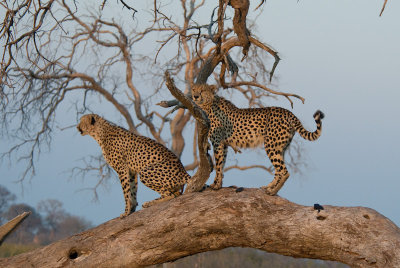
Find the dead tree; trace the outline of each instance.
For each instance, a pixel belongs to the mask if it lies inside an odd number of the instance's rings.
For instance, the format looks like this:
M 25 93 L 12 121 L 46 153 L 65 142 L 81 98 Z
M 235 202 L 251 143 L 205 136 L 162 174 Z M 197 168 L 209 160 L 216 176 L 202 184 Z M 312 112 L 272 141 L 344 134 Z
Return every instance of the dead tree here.
M 223 88 L 232 88 L 243 94 L 251 106 L 262 105 L 257 101 L 264 96 L 276 95 L 285 96 L 293 106 L 292 98 L 304 101 L 301 96 L 277 91 L 265 86 L 265 81 L 270 80 L 279 61 L 278 53 L 252 35 L 246 25 L 246 18 L 249 8 L 249 0 L 229 2 L 234 9 L 233 30 L 224 26 L 227 1 L 219 0 L 217 19 L 205 25 L 191 25 L 193 15 L 206 1 L 180 1 L 183 12 L 183 24 L 180 26 L 160 10 L 155 0 L 153 25 L 129 35 L 117 22 L 91 14 L 84 19 L 76 13 L 76 1 L 68 4 L 66 0 L 41 2 L 34 6 L 31 0 L 25 0 L 15 9 L 8 7 L 7 16 L 0 37 L 7 40 L 3 56 L 1 75 L 3 85 L 0 89 L 2 115 L 5 123 L 21 115 L 18 126 L 21 134 L 27 134 L 25 125 L 35 113 L 42 119 L 41 128 L 32 136 L 25 136 L 21 143 L 10 148 L 9 155 L 28 143 L 32 149 L 24 158 L 30 161 L 26 172 L 34 172 L 33 157 L 44 137 L 50 137 L 51 128 L 58 106 L 70 93 L 79 90 L 84 93 L 77 114 L 90 110 L 86 101 L 90 93 L 94 93 L 106 100 L 122 115 L 131 131 L 136 132 L 143 126 L 155 140 L 165 143 L 162 133 L 165 123 L 170 123 L 173 151 L 179 155 L 184 147 L 183 130 L 192 115 L 198 123 L 197 134 L 199 160 L 194 155 L 193 167 L 200 163 L 193 185 L 189 185 L 184 196 L 135 213 L 123 220 L 115 219 L 90 230 L 34 251 L 0 261 L 0 266 L 15 267 L 27 264 L 38 267 L 86 266 L 95 267 L 116 267 L 125 266 L 136 267 L 169 261 L 200 252 L 235 246 L 256 248 L 289 256 L 341 261 L 356 267 L 400 267 L 400 232 L 397 226 L 375 211 L 365 208 L 351 208 L 324 206 L 325 210 L 318 212 L 309 207 L 300 206 L 279 197 L 268 196 L 260 189 L 247 189 L 240 191 L 226 188 L 216 192 L 190 193 L 199 189 L 210 174 L 210 160 L 205 146 L 207 134 L 207 118 L 190 101 L 190 88 L 195 83 L 205 83 L 212 75 Z M 173 68 L 166 75 L 167 87 L 177 100 L 163 101 L 160 106 L 180 108 L 173 119 L 169 119 L 175 108 L 163 115 L 143 104 L 143 96 L 132 81 L 135 68 L 131 49 L 150 33 L 167 34 L 153 59 L 155 63 L 160 52 L 173 39 L 179 39 L 178 53 L 173 59 Z M 101 66 L 95 73 L 86 73 L 73 67 L 78 57 L 86 53 L 91 44 L 95 44 L 97 52 L 112 48 L 113 52 L 104 64 L 95 64 L 86 67 Z M 258 77 L 247 69 L 252 60 L 242 65 L 231 56 L 233 47 L 241 47 L 246 60 L 258 58 L 260 50 L 273 56 L 275 61 L 267 79 L 265 67 L 254 64 L 263 75 Z M 14 30 L 16 14 L 34 14 L 33 29 L 22 33 Z M 73 44 L 64 51 L 49 51 L 49 44 L 54 28 L 64 33 L 56 36 L 61 44 L 67 41 Z M 118 91 L 122 81 L 105 76 L 114 68 L 123 67 L 124 71 L 123 84 L 126 90 Z M 58 9 L 57 17 L 53 17 L 55 23 L 43 25 L 43 20 L 55 5 Z M 29 53 L 21 57 L 28 62 L 22 65 L 14 49 L 21 48 Z M 183 93 L 173 81 L 171 76 L 183 78 Z M 133 115 L 128 112 L 130 105 L 121 101 L 121 96 L 130 100 L 134 111 Z M 22 106 L 15 108 L 14 98 L 19 93 L 26 98 L 16 102 Z M 15 81 L 22 78 L 23 86 L 15 91 Z M 79 29 L 71 35 L 66 34 L 71 27 L 71 23 Z M 226 81 L 226 71 L 231 72 L 230 81 Z M 218 26 L 216 32 L 212 30 L 214 24 Z M 43 87 L 43 91 L 29 91 Z M 36 8 L 33 13 L 28 8 Z M 104 85 L 111 86 L 109 91 Z M 156 124 L 153 117 L 159 120 Z
M 212 75 L 221 86 L 231 88 L 231 92 L 240 95 L 247 100 L 250 107 L 261 106 L 265 98 L 283 96 L 290 100 L 296 95 L 271 89 L 266 86 L 279 60 L 278 53 L 251 35 L 246 24 L 246 15 L 248 11 L 248 1 L 217 1 L 217 16 L 206 16 L 200 22 L 193 19 L 196 14 L 207 9 L 204 1 L 182 0 L 172 6 L 182 8 L 181 16 L 170 16 L 159 0 L 154 2 L 154 13 L 136 12 L 140 7 L 128 7 L 121 10 L 126 14 L 118 18 L 107 10 L 116 3 L 104 0 L 97 10 L 85 10 L 84 4 L 70 0 L 52 0 L 46 1 L 30 0 L 1 2 L 5 12 L 0 24 L 0 39 L 5 42 L 0 51 L 2 60 L 0 74 L 0 109 L 2 132 L 15 138 L 14 142 L 0 157 L 25 161 L 26 167 L 20 176 L 21 180 L 36 174 L 35 161 L 44 149 L 51 146 L 53 133 L 72 127 L 84 113 L 97 112 L 99 100 L 118 115 L 114 122 L 120 121 L 130 131 L 148 136 L 167 146 L 180 157 L 185 150 L 191 150 L 194 157 L 184 164 L 187 170 L 195 170 L 200 162 L 197 146 L 197 132 L 191 141 L 182 133 L 193 124 L 192 115 L 187 109 L 161 110 L 154 104 L 162 100 L 158 93 L 167 92 L 164 86 L 164 70 L 168 70 L 186 96 L 190 96 L 191 86 L 195 83 L 205 82 Z M 72 175 L 85 177 L 89 175 L 100 177 L 98 185 L 109 178 L 112 173 L 101 156 L 89 156 L 82 161 L 83 165 L 75 168 Z M 60 110 L 64 103 L 73 103 L 68 107 L 75 115 L 67 122 L 59 122 Z M 141 48 L 148 47 L 149 40 L 154 41 L 156 53 L 142 54 Z M 242 54 L 235 55 L 231 50 L 235 47 L 241 47 L 248 57 L 241 63 Z M 146 80 L 154 84 L 154 90 L 138 84 L 138 80 Z M 268 69 L 268 54 L 274 57 L 272 69 Z M 233 29 L 223 26 L 226 21 L 233 21 Z M 234 11 L 233 19 L 225 14 Z M 235 164 L 227 169 L 242 167 Z M 229 71 L 231 80 L 226 79 Z M 116 1 L 124 6 L 126 2 Z
M 36 250 L 9 258 L 0 260 L 0 267 L 19 267 L 23 266 L 44 267 L 138 267 L 171 261 L 196 253 L 232 247 L 250 247 L 295 257 L 340 261 L 354 267 L 400 267 L 400 229 L 389 220 L 372 209 L 361 207 L 339 207 L 323 205 L 324 209 L 319 212 L 312 207 L 298 205 L 278 196 L 268 196 L 260 189 L 245 189 L 240 192 L 233 188 L 224 188 L 218 191 L 206 191 L 199 193 L 189 193 L 174 199 L 134 213 L 124 219 L 114 219 L 97 227 Z

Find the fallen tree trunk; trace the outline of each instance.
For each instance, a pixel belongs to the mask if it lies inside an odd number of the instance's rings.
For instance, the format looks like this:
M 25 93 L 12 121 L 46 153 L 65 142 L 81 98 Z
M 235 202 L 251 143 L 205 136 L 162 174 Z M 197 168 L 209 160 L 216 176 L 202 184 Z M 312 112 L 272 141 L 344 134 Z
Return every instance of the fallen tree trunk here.
M 233 188 L 223 188 L 217 192 L 209 190 L 199 193 L 189 193 L 174 199 L 134 213 L 124 219 L 113 219 L 97 227 L 39 249 L 7 259 L 0 259 L 0 267 L 20 267 L 24 266 L 43 267 L 61 267 L 68 266 L 91 267 L 137 267 L 172 261 L 192 254 L 229 247 L 250 247 L 289 256 L 339 261 L 355 267 L 400 267 L 400 229 L 389 220 L 372 209 L 361 207 L 344 207 L 326 206 L 319 212 L 311 207 L 298 205 L 278 196 L 267 196 L 262 189 L 246 189 L 239 191 Z

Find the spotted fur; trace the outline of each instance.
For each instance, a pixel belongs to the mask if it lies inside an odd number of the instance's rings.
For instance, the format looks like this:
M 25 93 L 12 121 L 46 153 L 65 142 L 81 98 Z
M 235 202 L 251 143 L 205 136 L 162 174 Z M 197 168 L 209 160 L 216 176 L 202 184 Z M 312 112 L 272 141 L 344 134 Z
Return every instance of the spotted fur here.
M 180 195 L 185 184 L 190 178 L 178 157 L 163 145 L 147 137 L 136 135 L 121 127 L 115 125 L 95 114 L 83 115 L 77 128 L 82 135 L 90 135 L 97 141 L 101 148 L 106 161 L 118 174 L 123 190 L 125 202 L 125 213 L 120 215 L 122 217 L 126 216 L 135 211 L 137 204 L 136 198 L 137 192 L 137 174 L 139 174 L 140 178 L 144 185 L 159 193 L 161 197 L 150 202 L 146 202 L 142 207 L 148 207 L 156 203 L 166 201 Z
M 287 169 L 284 162 L 284 153 L 291 141 L 296 131 L 305 139 L 312 141 L 317 139 L 321 134 L 321 119 L 325 116 L 321 111 L 317 111 L 314 115 L 317 128 L 314 132 L 310 132 L 305 129 L 297 117 L 291 112 L 283 108 L 277 107 L 256 108 L 240 109 L 227 100 L 215 94 L 216 87 L 204 84 L 200 85 L 195 85 L 192 90 L 192 97 L 195 103 L 205 111 L 211 122 L 211 126 L 209 132 L 209 138 L 213 146 L 214 152 L 216 176 L 214 182 L 210 187 L 216 190 L 222 187 L 223 172 L 223 168 L 225 164 L 227 152 L 227 147 L 230 146 L 236 151 L 240 148 L 254 148 L 264 143 L 266 153 L 275 169 L 275 173 L 274 180 L 267 186 L 263 187 L 269 195 L 275 195 L 283 185 L 289 176 Z

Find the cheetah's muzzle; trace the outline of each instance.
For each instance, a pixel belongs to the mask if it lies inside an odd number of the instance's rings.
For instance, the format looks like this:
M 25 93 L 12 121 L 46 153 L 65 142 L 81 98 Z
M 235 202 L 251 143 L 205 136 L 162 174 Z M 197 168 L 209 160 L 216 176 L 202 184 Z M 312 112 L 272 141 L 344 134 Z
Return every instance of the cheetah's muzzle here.
M 83 133 L 82 129 L 78 126 L 77 128 L 81 135 L 83 135 Z

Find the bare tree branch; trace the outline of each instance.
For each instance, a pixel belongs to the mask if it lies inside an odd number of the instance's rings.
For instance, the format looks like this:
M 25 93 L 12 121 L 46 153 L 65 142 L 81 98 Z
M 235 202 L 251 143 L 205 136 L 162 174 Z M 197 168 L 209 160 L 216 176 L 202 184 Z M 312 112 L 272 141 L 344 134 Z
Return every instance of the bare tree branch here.
M 245 170 L 257 168 L 262 169 L 273 175 L 272 167 L 266 167 L 263 165 L 253 165 L 247 166 L 231 165 L 233 166 L 229 166 L 225 168 L 224 167 L 224 172 L 226 172 L 232 169 Z
M 236 87 L 244 85 L 252 86 L 256 87 L 261 88 L 273 94 L 283 96 L 290 102 L 292 109 L 293 107 L 293 102 L 290 98 L 290 97 L 294 97 L 300 99 L 304 105 L 305 100 L 304 98 L 298 95 L 290 93 L 285 93 L 276 91 L 264 86 L 259 84 L 255 82 L 247 81 L 241 81 L 243 82 L 238 82 L 234 83 L 226 84 L 227 87 Z
M 235 12 L 233 20 L 233 25 L 234 31 L 237 35 L 243 49 L 242 51 L 244 56 L 243 55 L 242 62 L 247 56 L 247 54 L 250 46 L 250 42 L 249 39 L 250 33 L 246 26 L 247 16 L 249 8 L 250 3 L 249 0 L 230 0 L 229 3 L 235 10 Z
M 85 191 L 89 191 L 93 193 L 93 201 L 98 201 L 98 188 L 105 185 L 105 182 L 114 176 L 117 180 L 117 177 L 113 170 L 107 163 L 104 158 L 102 154 L 95 156 L 92 155 L 79 160 L 84 163 L 83 165 L 75 167 L 71 170 L 70 174 L 71 178 L 77 178 L 81 177 L 83 179 L 87 178 L 91 174 L 97 178 L 94 186 L 92 187 L 85 188 L 78 190 L 78 192 Z
M 183 94 L 180 90 L 176 88 L 175 84 L 168 71 L 165 72 L 166 80 L 166 84 L 172 95 L 180 101 L 190 112 L 195 119 L 196 119 L 197 125 L 196 124 L 198 138 L 197 142 L 198 146 L 200 162 L 199 163 L 199 167 L 196 173 L 189 182 L 185 190 L 185 193 L 200 191 L 209 177 L 212 170 L 212 162 L 210 157 L 208 154 L 207 140 L 208 138 L 208 132 L 210 125 L 208 118 L 204 112 L 189 98 Z
M 192 86 L 196 83 L 205 83 L 211 75 L 224 77 L 225 69 L 230 70 L 232 91 L 240 92 L 251 106 L 262 105 L 261 98 L 274 96 L 275 91 L 237 83 L 250 80 L 259 85 L 266 84 L 266 77 L 271 78 L 279 59 L 277 52 L 248 34 L 246 22 L 249 1 L 230 1 L 235 11 L 234 24 L 240 23 L 239 28 L 230 29 L 225 25 L 230 18 L 225 14 L 228 8 L 228 1 L 218 0 L 217 18 L 198 19 L 197 13 L 206 8 L 205 1 L 184 0 L 170 4 L 180 9 L 177 14 L 175 7 L 173 17 L 163 1 L 154 1 L 154 12 L 149 13 L 137 12 L 134 26 L 131 18 L 109 17 L 105 9 L 116 2 L 132 11 L 127 1 L 100 1 L 97 9 L 87 10 L 81 2 L 66 0 L 27 0 L 19 1 L 13 0 L 1 4 L 6 8 L 7 15 L 0 27 L 0 38 L 6 42 L 3 52 L 2 79 L 3 83 L 0 89 L 0 113 L 2 117 L 2 132 L 8 136 L 13 135 L 15 142 L 3 155 L 12 161 L 16 158 L 25 161 L 26 167 L 20 179 L 36 173 L 35 163 L 44 147 L 50 148 L 55 125 L 59 117 L 61 104 L 74 103 L 71 108 L 76 118 L 87 112 L 96 112 L 105 103 L 110 105 L 133 133 L 148 135 L 169 147 L 179 157 L 187 148 L 183 131 L 194 121 L 189 110 L 176 110 L 185 106 L 176 100 L 159 103 L 164 107 L 175 107 L 161 114 L 153 104 L 160 101 L 160 91 L 165 89 L 162 85 L 166 78 L 162 74 L 166 68 L 176 80 L 183 93 L 190 99 Z M 74 171 L 86 176 L 90 173 L 98 175 L 100 184 L 110 176 L 100 161 L 84 162 Z M 210 167 L 211 163 L 204 148 L 197 152 L 205 155 L 188 159 L 187 167 L 193 170 L 206 158 Z M 240 63 L 241 55 L 232 53 L 233 47 L 242 47 L 250 57 L 245 63 Z M 142 54 L 143 48 L 155 43 L 155 55 Z M 267 60 L 266 55 L 276 58 L 271 72 L 265 67 Z M 196 139 L 195 147 L 206 141 L 202 135 L 193 135 Z M 212 33 L 212 28 L 217 23 L 216 33 Z M 244 35 L 233 31 L 240 28 Z M 95 197 L 98 183 L 93 186 Z M 290 100 L 292 96 L 282 93 Z M 105 101 L 98 105 L 99 100 Z M 205 171 L 203 178 L 208 176 Z
M 278 52 L 275 51 L 275 50 L 264 44 L 255 38 L 250 36 L 249 39 L 250 42 L 257 46 L 266 51 L 270 54 L 275 58 L 275 61 L 272 68 L 270 72 L 270 77 L 269 81 L 271 82 L 273 75 L 278 64 L 280 60 L 280 57 L 278 56 Z

